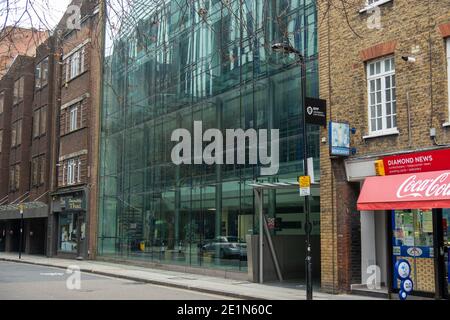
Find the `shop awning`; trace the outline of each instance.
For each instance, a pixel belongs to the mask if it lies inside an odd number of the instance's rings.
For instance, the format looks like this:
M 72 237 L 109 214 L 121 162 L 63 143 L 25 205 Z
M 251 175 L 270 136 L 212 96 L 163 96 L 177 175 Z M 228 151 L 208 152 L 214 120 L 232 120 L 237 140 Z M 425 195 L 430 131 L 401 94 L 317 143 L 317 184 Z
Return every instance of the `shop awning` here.
M 416 209 L 450 208 L 450 169 L 444 171 L 440 171 L 411 174 L 407 174 L 378 177 L 368 177 L 365 181 L 358 200 L 357 207 L 359 211 L 372 210 Z

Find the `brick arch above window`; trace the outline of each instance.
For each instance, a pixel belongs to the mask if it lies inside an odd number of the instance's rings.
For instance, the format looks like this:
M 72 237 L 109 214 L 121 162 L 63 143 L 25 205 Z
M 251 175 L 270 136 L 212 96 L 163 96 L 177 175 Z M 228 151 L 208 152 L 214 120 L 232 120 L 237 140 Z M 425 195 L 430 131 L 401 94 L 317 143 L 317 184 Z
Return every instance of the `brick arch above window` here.
M 386 56 L 394 53 L 396 49 L 397 43 L 397 41 L 393 40 L 391 41 L 390 41 L 378 44 L 360 51 L 360 56 L 362 60 L 362 61 L 366 62 L 367 61 L 372 60 Z
M 445 23 L 438 26 L 439 32 L 443 38 L 445 38 L 450 37 L 450 22 L 446 23 Z

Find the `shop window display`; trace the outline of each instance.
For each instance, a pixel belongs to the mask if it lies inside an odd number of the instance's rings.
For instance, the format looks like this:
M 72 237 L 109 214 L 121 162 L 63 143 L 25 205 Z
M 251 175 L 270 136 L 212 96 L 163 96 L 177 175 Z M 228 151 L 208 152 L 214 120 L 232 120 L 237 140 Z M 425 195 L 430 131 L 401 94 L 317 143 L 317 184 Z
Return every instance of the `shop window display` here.
M 394 264 L 399 259 L 406 259 L 410 262 L 412 269 L 412 277 L 415 287 L 415 291 L 426 292 L 435 292 L 435 279 L 434 266 L 433 215 L 432 210 L 396 210 L 393 215 L 393 248 Z M 400 283 L 394 283 L 394 288 L 398 289 Z
M 60 239 L 59 250 L 66 252 L 77 252 L 77 215 L 70 213 L 66 214 L 60 214 L 59 233 Z

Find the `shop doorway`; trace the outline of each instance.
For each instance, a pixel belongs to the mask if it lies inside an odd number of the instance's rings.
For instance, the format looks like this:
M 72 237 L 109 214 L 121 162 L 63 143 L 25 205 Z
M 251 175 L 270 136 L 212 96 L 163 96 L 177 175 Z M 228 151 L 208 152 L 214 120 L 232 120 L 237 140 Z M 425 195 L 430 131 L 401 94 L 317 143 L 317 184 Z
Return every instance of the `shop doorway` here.
M 9 252 L 18 252 L 19 250 L 20 236 L 20 220 L 12 220 L 8 223 L 6 238 L 7 236 L 6 243 L 6 251 Z
M 387 244 L 388 234 L 388 224 L 390 216 L 386 211 L 361 211 L 360 216 L 360 229 L 361 257 L 360 274 L 355 274 L 354 278 L 354 282 L 351 286 L 352 292 L 369 293 L 377 296 L 384 297 L 388 295 L 388 248 Z
M 59 214 L 58 232 L 58 236 L 59 240 L 58 245 L 58 253 L 64 254 L 68 254 L 74 257 L 84 257 L 86 252 L 85 248 L 86 226 L 85 216 L 84 212 L 70 211 L 65 211 Z
M 46 240 L 47 222 L 47 218 L 37 218 L 33 219 L 29 219 L 25 221 L 26 245 L 26 250 L 28 254 L 37 255 L 45 255 L 46 251 Z
M 0 252 L 4 252 L 5 251 L 6 243 L 6 238 L 7 230 L 6 225 L 4 222 L 0 222 Z

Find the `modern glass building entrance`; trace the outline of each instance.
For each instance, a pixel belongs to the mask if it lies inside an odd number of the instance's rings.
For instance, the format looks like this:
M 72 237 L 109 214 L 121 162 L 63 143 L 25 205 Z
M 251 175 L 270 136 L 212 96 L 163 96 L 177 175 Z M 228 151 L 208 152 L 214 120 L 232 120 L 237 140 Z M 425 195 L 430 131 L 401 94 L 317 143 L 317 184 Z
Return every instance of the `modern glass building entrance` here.
M 247 272 L 248 236 L 259 233 L 253 189 L 248 185 L 254 181 L 295 181 L 303 171 L 302 137 L 301 70 L 294 56 L 285 56 L 271 52 L 271 43 L 289 40 L 291 44 L 307 55 L 307 89 L 309 97 L 318 97 L 316 9 L 312 0 L 286 1 L 161 1 L 158 6 L 151 0 L 136 2 L 122 22 L 122 27 L 105 59 L 104 96 L 102 111 L 100 201 L 99 207 L 98 254 L 105 257 Z M 174 165 L 170 154 L 177 142 L 171 142 L 172 131 L 181 127 L 192 133 L 194 121 L 202 121 L 203 129 L 280 129 L 280 169 L 275 176 L 260 176 L 260 165 Z M 273 235 L 298 236 L 304 234 L 302 199 L 296 190 L 271 190 L 265 198 L 265 212 L 268 217 L 277 218 L 277 227 L 272 229 Z M 309 157 L 314 157 L 316 180 L 319 176 L 319 128 L 312 127 L 308 129 Z M 312 198 L 313 236 L 319 241 L 319 192 Z M 301 251 L 304 243 L 299 242 L 296 247 Z

